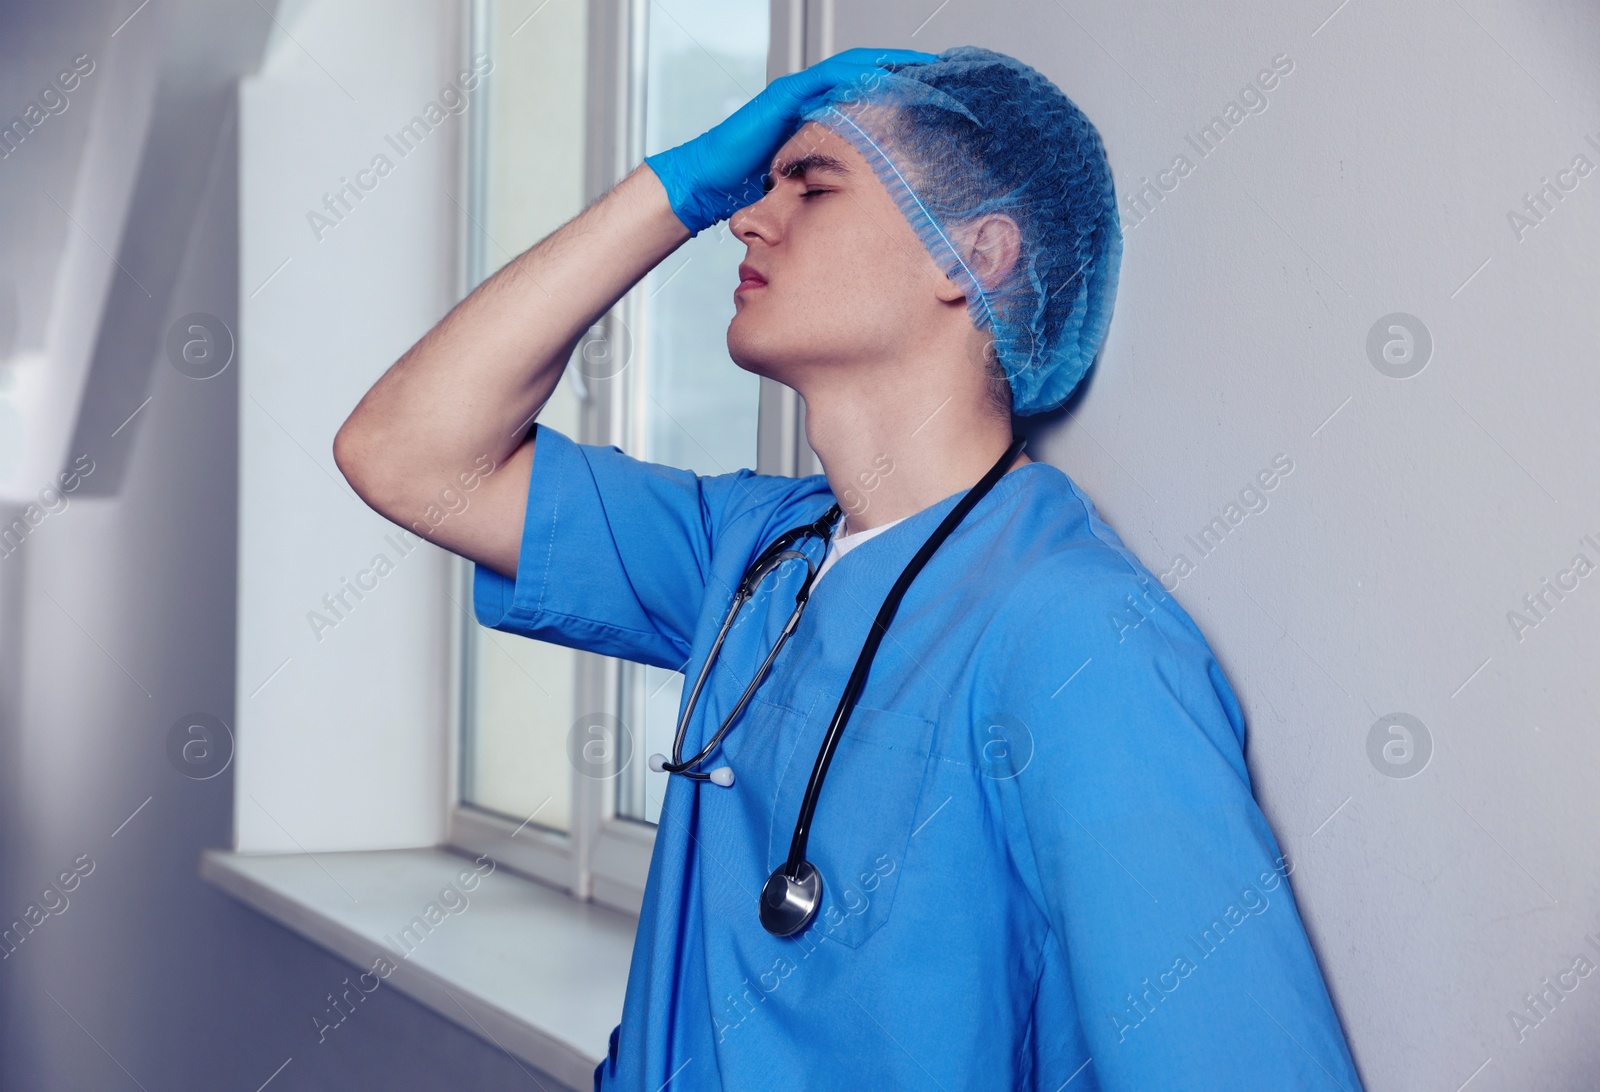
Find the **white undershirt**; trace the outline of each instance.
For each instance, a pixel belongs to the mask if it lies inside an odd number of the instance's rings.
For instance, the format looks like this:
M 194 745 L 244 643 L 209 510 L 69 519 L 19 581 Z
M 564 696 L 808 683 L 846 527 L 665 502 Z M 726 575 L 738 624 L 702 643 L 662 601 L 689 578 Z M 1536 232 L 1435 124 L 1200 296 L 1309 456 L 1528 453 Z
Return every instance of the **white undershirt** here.
M 847 514 L 841 522 L 840 533 L 835 534 L 831 541 L 829 550 L 813 583 L 813 590 L 832 565 L 845 553 L 871 538 L 901 522 L 904 517 L 876 527 L 853 533 L 844 533 L 848 518 Z

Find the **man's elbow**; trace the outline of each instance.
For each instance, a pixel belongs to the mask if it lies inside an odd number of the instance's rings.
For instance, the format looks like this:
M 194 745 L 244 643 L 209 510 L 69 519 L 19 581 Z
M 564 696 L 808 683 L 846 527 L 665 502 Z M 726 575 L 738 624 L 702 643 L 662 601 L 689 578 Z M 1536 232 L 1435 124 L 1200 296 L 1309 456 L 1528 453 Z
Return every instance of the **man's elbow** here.
M 358 424 L 354 413 L 339 429 L 333 440 L 332 451 L 335 464 L 357 495 L 370 506 L 382 512 L 384 489 L 381 472 L 383 464 L 381 444 L 375 436 Z

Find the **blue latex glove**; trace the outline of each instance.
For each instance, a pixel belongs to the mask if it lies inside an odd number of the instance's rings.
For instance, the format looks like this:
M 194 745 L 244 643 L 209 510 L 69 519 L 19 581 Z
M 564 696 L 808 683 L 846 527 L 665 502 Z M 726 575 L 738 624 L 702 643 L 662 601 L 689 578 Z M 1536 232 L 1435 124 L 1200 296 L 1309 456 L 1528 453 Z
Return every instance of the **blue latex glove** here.
M 864 90 L 872 87 L 884 66 L 934 62 L 936 55 L 910 50 L 855 48 L 837 54 L 801 71 L 778 78 L 722 123 L 684 144 L 644 158 L 665 186 L 672 209 L 693 235 L 760 198 L 764 191 L 762 179 L 774 154 L 800 126 L 799 121 L 805 111 L 841 83 L 860 79 Z

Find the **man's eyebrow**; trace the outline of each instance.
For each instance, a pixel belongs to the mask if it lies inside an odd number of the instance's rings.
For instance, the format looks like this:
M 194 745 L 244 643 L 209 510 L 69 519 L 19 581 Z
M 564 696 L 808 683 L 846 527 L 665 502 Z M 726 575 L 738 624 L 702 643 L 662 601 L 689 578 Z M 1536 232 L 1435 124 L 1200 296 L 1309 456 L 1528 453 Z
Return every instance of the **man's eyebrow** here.
M 772 172 L 775 177 L 794 178 L 813 171 L 817 172 L 847 175 L 850 171 L 846 163 L 832 156 L 818 152 L 811 152 L 786 163 L 775 164 Z

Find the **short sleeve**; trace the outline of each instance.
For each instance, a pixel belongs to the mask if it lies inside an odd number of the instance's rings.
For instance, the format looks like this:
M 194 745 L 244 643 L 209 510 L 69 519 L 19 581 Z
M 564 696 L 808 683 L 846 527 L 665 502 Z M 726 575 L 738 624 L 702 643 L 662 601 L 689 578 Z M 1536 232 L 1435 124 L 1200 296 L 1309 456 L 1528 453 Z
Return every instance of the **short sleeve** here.
M 741 471 L 712 477 L 637 459 L 615 447 L 581 444 L 541 424 L 537 430 L 516 580 L 483 565 L 475 566 L 473 595 L 476 620 L 484 626 L 532 638 L 676 670 L 688 659 L 696 623 L 713 577 L 712 554 L 728 525 L 794 489 L 800 480 Z
M 1007 662 L 994 668 L 996 706 L 1027 728 L 1032 752 L 1020 771 L 995 784 L 1013 852 L 1034 874 L 1026 878 L 1065 952 L 1083 1031 L 1101 1089 L 1324 1088 L 1359 1092 L 1361 1086 L 1289 886 L 1294 864 L 1284 856 L 1254 798 L 1244 762 L 1242 717 L 1235 695 L 1197 627 L 1147 571 L 1116 561 L 1066 569 L 1014 599 L 1021 626 L 1007 636 Z

